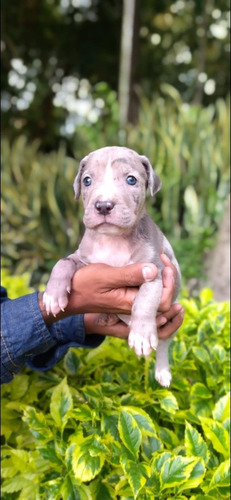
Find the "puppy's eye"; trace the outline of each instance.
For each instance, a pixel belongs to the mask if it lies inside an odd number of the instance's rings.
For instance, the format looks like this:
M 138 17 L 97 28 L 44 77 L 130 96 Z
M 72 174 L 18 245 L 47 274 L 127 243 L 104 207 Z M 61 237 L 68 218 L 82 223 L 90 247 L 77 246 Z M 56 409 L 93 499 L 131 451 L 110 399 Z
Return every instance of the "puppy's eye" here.
M 86 186 L 90 186 L 92 182 L 92 179 L 88 176 L 86 176 L 83 180 L 83 184 Z
M 131 185 L 135 185 L 137 181 L 137 180 L 134 176 L 130 175 L 126 178 L 126 180 L 127 184 Z

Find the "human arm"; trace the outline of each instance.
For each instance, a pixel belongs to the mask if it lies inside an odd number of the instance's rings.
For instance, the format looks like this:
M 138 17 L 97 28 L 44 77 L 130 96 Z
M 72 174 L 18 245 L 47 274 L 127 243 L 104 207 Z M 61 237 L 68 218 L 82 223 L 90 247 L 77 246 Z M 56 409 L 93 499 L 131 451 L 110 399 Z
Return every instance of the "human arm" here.
M 92 336 L 86 336 L 84 325 L 84 314 L 78 314 L 53 323 L 47 326 L 41 314 L 38 299 L 38 293 L 36 292 L 11 300 L 7 296 L 5 289 L 1 288 L 1 383 L 9 382 L 22 368 L 26 363 L 33 368 L 42 370 L 51 368 L 62 358 L 69 347 L 97 347 L 104 339 L 98 335 Z
M 144 264 L 138 263 L 126 267 L 116 268 L 99 264 L 88 266 L 78 271 L 75 275 L 72 284 L 72 290 L 67 308 L 56 317 L 52 315 L 47 316 L 42 300 L 42 293 L 34 293 L 12 300 L 8 299 L 4 291 L 2 297 L 2 334 L 1 338 L 2 352 L 1 368 L 2 372 L 2 383 L 10 381 L 15 373 L 18 373 L 26 362 L 32 368 L 39 370 L 51 369 L 64 355 L 70 347 L 96 347 L 103 341 L 105 334 L 124 338 L 128 337 L 128 329 L 122 322 L 114 327 L 101 327 L 98 333 L 91 314 L 78 314 L 85 311 L 105 312 L 129 314 L 139 286 L 145 281 L 155 279 L 157 271 L 153 264 Z M 176 312 L 169 310 L 167 323 L 159 330 L 158 334 L 168 336 L 179 327 Z M 166 283 L 164 287 L 168 289 L 167 298 L 172 294 L 173 282 L 165 279 Z M 158 317 L 158 327 L 162 320 Z
M 1 367 L 2 383 L 10 381 L 16 373 L 18 373 L 26 362 L 32 367 L 41 370 L 50 368 L 61 359 L 69 347 L 95 347 L 103 341 L 103 337 L 95 335 L 86 335 L 84 325 L 84 318 L 82 312 L 90 310 L 98 312 L 107 311 L 129 313 L 138 287 L 145 279 L 142 274 L 143 264 L 138 264 L 118 269 L 98 264 L 84 268 L 76 273 L 69 302 L 65 312 L 56 317 L 47 316 L 43 308 L 41 295 L 36 292 L 11 300 L 7 296 L 5 291 L 1 289 L 1 317 L 2 321 L 1 344 Z M 152 266 L 152 278 L 155 278 L 156 268 Z
M 161 340 L 167 338 L 177 331 L 177 330 L 182 324 L 184 316 L 184 310 L 181 304 L 177 303 L 172 304 L 175 291 L 177 272 L 176 268 L 165 254 L 161 254 L 161 259 L 165 267 L 164 268 L 162 273 L 163 287 L 163 291 L 161 301 L 159 308 L 159 314 L 156 319 L 157 324 L 158 336 Z M 94 313 L 84 314 L 84 321 L 86 333 L 113 336 L 126 339 L 128 338 L 129 328 L 124 322 L 120 321 L 113 325 L 102 326 L 98 321 L 98 314 Z M 150 274 L 150 280 L 154 278 Z M 129 298 L 133 300 L 135 296 Z M 128 265 L 127 271 L 129 271 L 129 267 Z

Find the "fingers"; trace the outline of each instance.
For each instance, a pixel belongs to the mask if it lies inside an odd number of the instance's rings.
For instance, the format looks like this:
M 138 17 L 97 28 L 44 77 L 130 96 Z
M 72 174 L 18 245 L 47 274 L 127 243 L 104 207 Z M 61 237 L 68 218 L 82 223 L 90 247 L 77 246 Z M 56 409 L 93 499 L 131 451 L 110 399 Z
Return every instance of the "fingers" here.
M 99 334 L 103 336 L 110 336 L 117 337 L 123 339 L 128 339 L 129 330 L 128 326 L 124 322 L 120 321 L 113 325 L 107 324 L 104 327 L 99 321 L 99 314 L 95 313 L 88 313 L 84 315 L 84 322 L 85 330 L 86 334 Z
M 161 259 L 165 266 L 162 273 L 163 287 L 163 289 L 161 301 L 159 306 L 159 310 L 163 312 L 168 311 L 170 308 L 173 301 L 174 294 L 175 290 L 177 274 L 177 271 L 175 267 L 168 258 L 165 254 L 161 254 Z
M 156 277 L 158 272 L 157 268 L 154 264 L 150 263 L 138 263 L 132 264 L 127 266 L 114 268 L 109 266 L 107 275 L 109 280 L 112 282 L 114 288 L 121 287 L 135 287 L 140 285 L 145 282 L 149 281 L 153 281 Z
M 117 311 L 112 311 L 122 314 L 130 314 L 131 312 L 132 305 L 138 291 L 138 286 L 145 282 L 154 280 L 158 273 L 157 267 L 151 263 L 146 264 L 144 263 L 138 263 L 118 268 L 108 267 L 107 278 L 108 281 L 104 283 L 104 290 L 108 293 L 110 288 L 113 295 L 112 302 L 114 306 L 117 305 Z
M 182 325 L 184 317 L 184 310 L 181 304 L 174 304 L 170 307 L 169 311 L 157 317 L 158 338 L 162 339 L 166 339 L 167 338 L 177 331 L 178 328 Z
M 116 325 L 109 327 L 105 328 L 105 331 L 101 330 L 101 334 L 104 335 L 115 337 L 123 339 L 127 339 L 129 334 L 129 329 L 127 325 L 121 321 L 119 321 Z
M 130 314 L 133 302 L 138 291 L 138 286 L 147 281 L 151 281 L 155 279 L 158 273 L 157 267 L 152 263 L 137 263 L 121 267 L 114 267 L 103 264 L 91 264 L 80 269 L 75 274 L 72 281 L 72 291 L 69 298 L 67 312 L 73 314 L 83 312 L 107 312 L 121 314 Z M 163 291 L 162 298 L 159 310 L 163 312 L 168 311 L 172 303 L 175 287 L 174 276 L 176 276 L 176 268 L 169 262 L 167 257 L 163 255 L 163 262 L 168 264 L 163 271 Z
M 99 322 L 99 314 L 95 313 L 88 313 L 84 315 L 84 320 L 85 330 L 86 334 L 99 334 L 103 336 L 110 336 L 117 337 L 123 339 L 127 339 L 129 334 L 129 328 L 124 322 L 120 321 L 113 325 L 108 324 L 104 326 Z M 177 303 L 172 305 L 169 311 L 164 314 L 159 315 L 156 320 L 157 324 L 158 334 L 158 338 L 165 339 L 169 337 L 179 329 L 183 322 L 184 314 L 184 310 L 181 304 Z
M 176 280 L 177 276 L 177 270 L 173 263 L 170 260 L 167 256 L 167 255 L 163 253 L 163 254 L 160 255 L 160 257 L 162 261 L 165 265 L 166 267 L 170 267 L 171 268 L 173 272 L 174 280 Z

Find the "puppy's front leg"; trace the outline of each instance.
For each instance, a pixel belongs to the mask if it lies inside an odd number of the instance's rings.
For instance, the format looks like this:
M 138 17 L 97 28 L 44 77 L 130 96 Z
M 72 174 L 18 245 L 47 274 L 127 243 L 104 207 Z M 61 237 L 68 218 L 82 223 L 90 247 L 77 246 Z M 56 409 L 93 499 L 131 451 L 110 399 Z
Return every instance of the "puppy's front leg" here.
M 142 284 L 136 297 L 133 305 L 130 324 L 130 331 L 128 341 L 130 347 L 133 348 L 138 356 L 143 355 L 148 356 L 152 351 L 152 350 L 157 348 L 158 340 L 156 322 L 156 317 L 158 308 L 161 298 L 163 286 L 162 283 L 162 279 L 156 277 L 155 281 Z
M 81 264 L 78 258 L 76 252 L 65 258 L 61 259 L 57 262 L 53 268 L 43 296 L 43 302 L 46 308 L 47 314 L 51 313 L 54 315 L 58 314 L 61 310 L 65 310 L 68 302 L 68 294 L 71 290 L 71 281 L 73 276 L 77 269 L 81 267 Z

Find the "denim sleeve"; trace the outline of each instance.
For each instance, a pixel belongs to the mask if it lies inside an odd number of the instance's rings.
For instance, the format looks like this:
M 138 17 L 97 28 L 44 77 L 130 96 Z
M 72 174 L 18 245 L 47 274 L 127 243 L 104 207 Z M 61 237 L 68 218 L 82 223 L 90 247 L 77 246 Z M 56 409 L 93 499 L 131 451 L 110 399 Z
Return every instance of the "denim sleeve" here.
M 70 347 L 94 348 L 99 346 L 103 342 L 104 338 L 103 336 L 95 334 L 90 335 L 86 335 L 84 326 L 83 315 L 81 314 L 68 317 L 53 324 L 49 329 L 52 335 L 56 340 L 55 345 L 45 352 L 41 354 L 32 356 L 26 360 L 29 367 L 38 371 L 44 371 L 50 369 L 62 359 Z
M 32 368 L 41 371 L 52 368 L 64 355 L 67 351 L 69 347 L 96 347 L 103 341 L 103 337 L 98 335 L 85 335 L 83 315 L 78 315 L 67 318 L 52 324 L 52 326 L 47 327 L 44 321 L 39 308 L 37 297 L 37 292 L 12 300 L 8 298 L 5 290 L 1 288 L 1 382 L 4 383 L 11 381 L 13 376 L 21 370 L 26 363 Z

